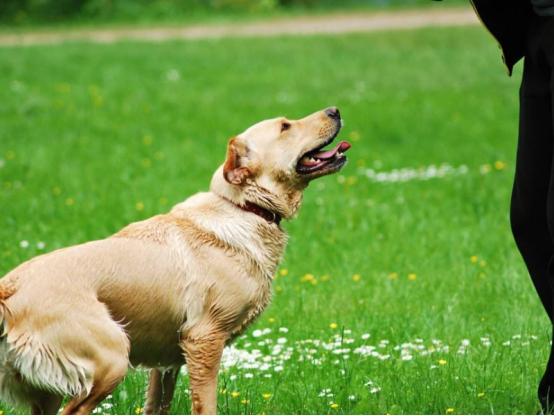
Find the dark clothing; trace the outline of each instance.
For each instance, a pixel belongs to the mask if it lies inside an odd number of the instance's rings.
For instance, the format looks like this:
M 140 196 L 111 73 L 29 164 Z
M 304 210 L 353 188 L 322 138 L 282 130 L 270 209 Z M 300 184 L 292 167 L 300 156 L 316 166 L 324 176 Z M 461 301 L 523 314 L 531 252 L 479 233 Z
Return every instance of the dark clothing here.
M 554 83 L 554 17 L 540 17 L 535 15 L 530 18 L 524 49 L 525 54 L 523 76 L 520 91 L 520 118 L 516 168 L 511 207 L 511 221 L 514 237 L 542 303 L 550 319 L 554 322 L 554 135 L 554 114 L 553 109 Z M 554 344 L 546 370 L 539 388 L 539 397 L 545 411 L 551 410 L 554 403 Z
M 508 70 L 508 73 L 511 75 L 513 67 L 525 54 L 525 46 L 527 29 L 529 25 L 529 21 L 534 15 L 531 0 L 471 0 L 474 8 L 484 25 L 498 42 L 503 52 L 503 60 Z
M 531 0 L 532 5 L 535 13 L 536 14 L 540 16 L 554 16 L 554 0 Z

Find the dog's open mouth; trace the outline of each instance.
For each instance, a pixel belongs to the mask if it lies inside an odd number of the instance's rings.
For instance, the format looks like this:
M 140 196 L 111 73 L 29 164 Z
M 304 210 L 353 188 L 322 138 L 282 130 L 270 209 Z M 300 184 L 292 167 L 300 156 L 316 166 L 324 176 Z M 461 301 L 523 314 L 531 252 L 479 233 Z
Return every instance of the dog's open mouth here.
M 297 163 L 296 170 L 299 174 L 313 176 L 320 176 L 324 174 L 332 173 L 338 171 L 345 164 L 347 160 L 344 154 L 351 146 L 349 142 L 345 141 L 342 141 L 332 149 L 328 150 L 322 150 L 329 142 L 324 143 L 323 145 L 304 154 Z

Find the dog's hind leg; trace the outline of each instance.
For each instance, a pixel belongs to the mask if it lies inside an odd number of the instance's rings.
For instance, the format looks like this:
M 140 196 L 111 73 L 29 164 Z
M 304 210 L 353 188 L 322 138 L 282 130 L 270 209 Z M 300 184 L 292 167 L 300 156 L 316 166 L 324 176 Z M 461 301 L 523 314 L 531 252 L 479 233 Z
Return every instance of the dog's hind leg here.
M 144 408 L 144 414 L 159 414 L 164 415 L 169 413 L 179 372 L 180 367 L 176 367 L 163 371 L 159 369 L 152 369 L 150 373 L 146 404 Z
M 78 415 L 91 413 L 97 405 L 113 391 L 127 373 L 128 365 L 127 356 L 123 357 L 113 357 L 104 361 L 102 368 L 96 371 L 92 389 L 88 395 L 75 398 L 68 403 L 61 414 L 74 414 Z

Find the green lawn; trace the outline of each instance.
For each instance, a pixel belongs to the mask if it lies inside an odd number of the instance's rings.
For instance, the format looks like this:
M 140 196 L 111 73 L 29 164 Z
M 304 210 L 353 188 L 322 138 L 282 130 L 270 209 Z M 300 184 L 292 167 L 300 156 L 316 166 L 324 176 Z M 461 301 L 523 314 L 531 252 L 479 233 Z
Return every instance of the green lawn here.
M 516 142 L 519 67 L 513 78 L 506 77 L 496 45 L 483 28 L 454 28 L 340 36 L 294 37 L 100 45 L 80 44 L 0 49 L 0 275 L 35 254 L 109 235 L 130 222 L 163 212 L 193 193 L 207 188 L 212 173 L 224 157 L 226 139 L 261 119 L 283 114 L 295 118 L 330 105 L 339 105 L 346 123 L 341 138 L 351 139 L 350 164 L 338 175 L 321 179 L 309 186 L 299 218 L 284 225 L 292 237 L 275 288 L 273 304 L 230 352 L 241 359 L 221 372 L 220 413 L 534 413 L 539 409 L 534 393 L 549 350 L 550 327 L 510 235 L 508 212 Z M 100 410 L 109 413 L 135 413 L 143 405 L 144 371 L 133 372 Z M 174 413 L 189 412 L 188 379 L 182 376 L 173 408 Z M 453 167 L 442 177 L 421 180 L 424 173 L 435 176 L 430 165 Z M 414 168 L 403 175 L 412 180 L 391 181 L 403 177 L 392 170 Z

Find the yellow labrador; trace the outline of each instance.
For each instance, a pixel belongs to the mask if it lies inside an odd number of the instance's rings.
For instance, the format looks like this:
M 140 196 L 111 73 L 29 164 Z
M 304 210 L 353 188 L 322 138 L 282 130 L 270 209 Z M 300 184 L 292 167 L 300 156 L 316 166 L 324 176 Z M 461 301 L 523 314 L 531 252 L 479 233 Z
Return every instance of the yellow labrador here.
M 229 141 L 226 162 L 214 173 L 209 192 L 199 193 L 177 205 L 169 212 L 129 225 L 109 238 L 58 250 L 23 263 L 0 281 L 0 389 L 0 398 L 10 404 L 31 406 L 34 413 L 56 413 L 64 396 L 72 397 L 63 410 L 64 414 L 88 414 L 122 381 L 130 364 L 152 368 L 145 409 L 146 414 L 168 412 L 180 366 L 186 362 L 190 376 L 192 411 L 197 414 L 216 414 L 217 374 L 224 345 L 241 332 L 260 314 L 270 301 L 272 278 L 284 251 L 287 237 L 279 222 L 294 216 L 301 204 L 302 192 L 312 179 L 338 171 L 347 162 L 344 153 L 351 145 L 345 141 L 326 151 L 321 149 L 332 142 L 341 127 L 340 112 L 334 106 L 295 121 L 280 117 L 260 122 Z

